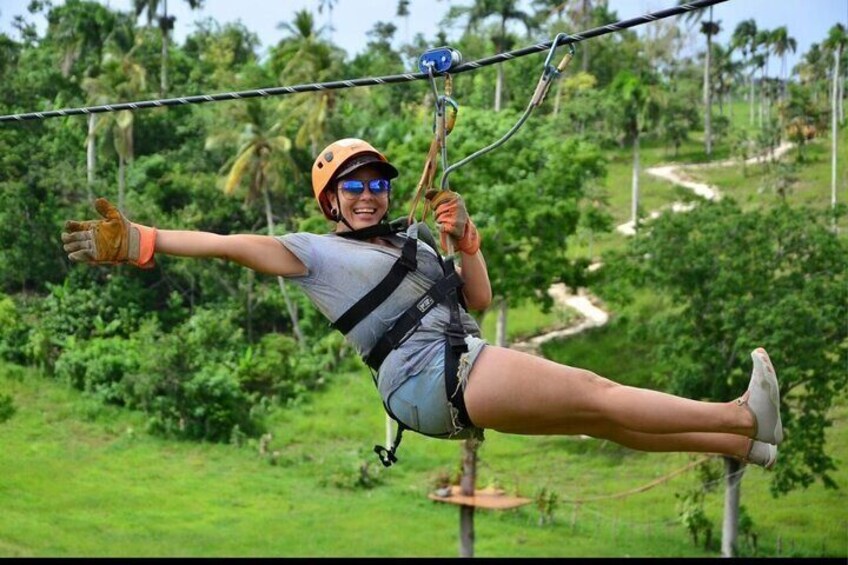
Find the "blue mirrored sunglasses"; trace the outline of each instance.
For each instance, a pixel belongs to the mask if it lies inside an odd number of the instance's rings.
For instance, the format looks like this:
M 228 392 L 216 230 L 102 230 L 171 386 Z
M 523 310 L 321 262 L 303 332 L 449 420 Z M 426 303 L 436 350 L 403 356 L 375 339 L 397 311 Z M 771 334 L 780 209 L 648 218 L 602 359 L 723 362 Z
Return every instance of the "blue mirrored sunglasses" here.
M 338 185 L 343 192 L 349 195 L 361 195 L 364 191 L 366 185 L 374 196 L 381 196 L 388 195 L 391 189 L 391 181 L 387 179 L 373 179 L 368 181 L 356 180 L 341 180 Z

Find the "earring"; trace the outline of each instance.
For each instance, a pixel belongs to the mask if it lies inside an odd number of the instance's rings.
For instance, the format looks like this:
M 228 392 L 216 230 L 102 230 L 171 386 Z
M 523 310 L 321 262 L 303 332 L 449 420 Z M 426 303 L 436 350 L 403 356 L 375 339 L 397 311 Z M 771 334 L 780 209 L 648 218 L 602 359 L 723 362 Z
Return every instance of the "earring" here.
M 334 219 L 338 219 L 338 210 L 335 208 L 331 208 L 331 215 L 332 215 Z

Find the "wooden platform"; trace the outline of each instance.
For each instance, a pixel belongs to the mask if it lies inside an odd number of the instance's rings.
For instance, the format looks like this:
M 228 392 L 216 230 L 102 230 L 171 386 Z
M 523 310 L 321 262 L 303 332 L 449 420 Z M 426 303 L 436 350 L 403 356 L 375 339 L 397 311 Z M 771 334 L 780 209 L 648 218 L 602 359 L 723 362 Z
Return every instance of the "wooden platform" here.
M 428 494 L 428 498 L 435 501 L 448 503 L 463 506 L 470 506 L 495 510 L 502 510 L 516 508 L 533 502 L 532 499 L 506 495 L 505 491 L 489 487 L 476 490 L 473 496 L 469 496 L 460 494 L 460 487 L 456 485 L 450 487 L 450 493 L 444 496 L 435 493 L 435 492 Z

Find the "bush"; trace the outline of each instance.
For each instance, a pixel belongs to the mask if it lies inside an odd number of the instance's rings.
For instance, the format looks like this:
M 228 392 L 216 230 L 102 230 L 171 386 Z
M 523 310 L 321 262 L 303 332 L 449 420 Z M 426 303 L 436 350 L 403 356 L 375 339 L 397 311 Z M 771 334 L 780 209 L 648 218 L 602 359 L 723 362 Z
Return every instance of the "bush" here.
M 296 368 L 298 364 L 299 347 L 295 339 L 290 336 L 276 333 L 270 333 L 263 336 L 255 346 L 247 347 L 239 361 L 237 373 L 239 382 L 247 392 L 283 401 L 297 396 L 305 390 L 304 386 L 298 382 Z
M 4 393 L 0 393 L 0 424 L 8 420 L 15 414 L 16 410 L 12 397 L 9 395 Z
M 115 275 L 93 287 L 78 287 L 66 281 L 64 285 L 47 285 L 51 292 L 46 298 L 34 302 L 27 313 L 31 328 L 24 349 L 27 361 L 50 374 L 55 370 L 55 364 L 70 338 L 80 341 L 95 337 L 128 336 L 137 329 L 144 318 L 145 309 L 138 300 L 148 293 L 141 289 L 139 280 Z
M 23 351 L 27 338 L 27 329 L 18 310 L 17 306 L 11 297 L 0 294 L 0 360 L 4 360 L 16 363 L 24 363 L 25 359 Z
M 238 429 L 252 435 L 258 427 L 251 419 L 251 399 L 241 388 L 231 370 L 221 366 L 212 366 L 201 369 L 185 386 L 180 411 L 183 415 L 183 430 L 186 437 L 222 442 L 229 441 L 234 428 Z
M 120 405 L 132 404 L 131 391 L 127 390 L 124 381 L 126 375 L 137 371 L 139 365 L 135 342 L 119 337 L 97 338 L 78 344 L 73 338 L 69 339 L 66 348 L 57 360 L 55 366 L 55 376 L 76 388 L 98 397 L 102 402 Z

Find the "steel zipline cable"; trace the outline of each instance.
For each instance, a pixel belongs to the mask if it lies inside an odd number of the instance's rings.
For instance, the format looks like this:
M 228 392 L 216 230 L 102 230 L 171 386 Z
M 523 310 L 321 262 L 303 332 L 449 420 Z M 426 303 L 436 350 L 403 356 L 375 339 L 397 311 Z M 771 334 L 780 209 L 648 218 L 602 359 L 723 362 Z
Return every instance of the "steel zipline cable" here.
M 170 106 L 177 106 L 210 102 L 285 95 L 289 94 L 408 82 L 431 78 L 428 73 L 419 72 L 316 83 L 213 94 L 206 94 L 183 97 L 119 103 L 77 108 L 62 109 L 0 116 L 0 122 L 7 122 L 37 120 L 53 117 L 81 115 Z M 650 13 L 637 17 L 597 27 L 581 33 L 568 35 L 562 34 L 555 40 L 541 43 L 462 64 L 449 70 L 453 75 L 478 69 L 490 65 L 551 49 L 556 41 L 556 46 L 572 44 L 647 23 L 697 10 L 724 2 L 729 0 L 695 0 L 674 7 Z

